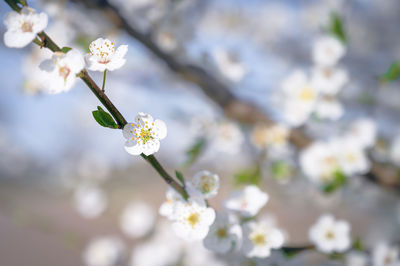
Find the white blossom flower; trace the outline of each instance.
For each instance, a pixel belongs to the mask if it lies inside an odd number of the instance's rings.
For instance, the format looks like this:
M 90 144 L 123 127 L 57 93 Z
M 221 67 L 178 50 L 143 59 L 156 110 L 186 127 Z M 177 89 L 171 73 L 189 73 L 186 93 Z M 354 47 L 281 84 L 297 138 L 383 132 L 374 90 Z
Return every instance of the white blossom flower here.
M 325 67 L 317 67 L 313 69 L 312 76 L 312 83 L 319 92 L 325 94 L 332 95 L 336 95 L 343 87 L 348 81 L 348 76 L 347 72 L 343 69 L 339 68 Z
M 315 107 L 315 112 L 318 117 L 318 118 L 323 119 L 338 120 L 344 113 L 343 107 L 342 106 L 334 97 L 328 96 L 321 96 L 318 100 Z
M 316 64 L 320 66 L 326 67 L 333 66 L 345 55 L 346 49 L 342 43 L 336 38 L 329 36 L 325 36 L 316 40 L 313 47 L 313 59 Z
M 400 166 L 400 136 L 396 136 L 392 142 L 392 144 L 390 150 L 390 158 L 391 160 L 395 165 Z
M 378 243 L 374 248 L 372 254 L 372 256 L 373 266 L 400 266 L 399 248 L 395 246 L 390 246 L 386 243 Z
M 228 214 L 224 212 L 220 212 L 216 214 L 216 218 L 209 231 L 207 236 L 203 239 L 203 243 L 206 248 L 212 251 L 219 253 L 226 253 L 232 250 L 234 246 L 239 245 L 239 241 L 241 238 L 241 229 L 239 225 L 230 221 Z
M 100 189 L 95 186 L 91 185 L 81 185 L 76 191 L 74 196 L 75 206 L 78 211 L 83 217 L 88 218 L 93 218 L 97 217 L 102 214 L 107 206 L 107 199 L 104 193 Z
M 134 122 L 126 124 L 123 129 L 123 135 L 127 140 L 125 144 L 125 150 L 129 153 L 133 155 L 139 155 L 143 153 L 148 156 L 158 151 L 160 146 L 160 141 L 166 137 L 167 133 L 167 128 L 164 122 L 158 119 L 154 120 L 151 115 L 140 112 L 136 117 Z
M 115 266 L 120 265 L 121 259 L 125 248 L 123 242 L 119 238 L 112 236 L 104 236 L 102 237 L 98 237 L 92 240 L 88 245 L 85 250 L 83 255 L 84 261 L 87 266 Z
M 215 50 L 213 54 L 219 70 L 225 77 L 234 82 L 238 82 L 243 79 L 244 76 L 246 72 L 246 70 L 242 63 L 238 60 L 237 55 L 233 53 L 231 53 L 226 50 L 220 48 Z
M 296 70 L 286 79 L 284 81 L 282 85 L 282 90 L 284 99 L 283 114 L 284 118 L 286 122 L 293 126 L 298 126 L 302 124 L 307 120 L 313 109 L 317 99 L 318 95 L 318 91 L 314 87 L 311 82 L 303 71 Z
M 368 266 L 368 257 L 365 253 L 357 251 L 352 251 L 347 254 L 346 253 L 345 261 L 345 265 L 348 266 Z
M 214 209 L 207 207 L 204 202 L 200 202 L 197 200 L 191 200 L 190 198 L 188 202 L 178 202 L 174 205 L 173 220 L 172 228 L 176 235 L 187 241 L 192 241 L 204 239 L 208 233 L 209 228 L 215 219 L 215 213 Z
M 7 30 L 4 35 L 4 42 L 6 46 L 11 47 L 17 48 L 21 48 L 27 45 L 36 38 L 36 34 L 42 31 L 46 28 L 48 21 L 48 17 L 45 13 L 41 13 L 37 14 L 33 8 L 27 7 L 23 7 L 20 13 L 13 11 L 7 13 L 4 19 L 4 23 L 7 28 Z
M 261 220 L 263 221 L 255 222 L 253 221 L 245 223 L 243 226 L 243 244 L 242 249 L 244 253 L 247 257 L 255 257 L 264 258 L 270 256 L 271 252 L 271 249 L 279 249 L 284 243 L 284 234 L 270 222 L 267 220 Z
M 244 136 L 239 127 L 235 123 L 227 121 L 222 121 L 224 122 L 219 123 L 216 128 L 216 132 L 212 136 L 212 143 L 215 148 L 219 151 L 229 154 L 237 154 L 240 150 L 242 144 L 244 140 Z
M 112 71 L 118 69 L 124 65 L 126 61 L 125 56 L 128 50 L 128 45 L 123 45 L 119 46 L 116 51 L 115 48 L 114 43 L 107 39 L 99 38 L 90 44 L 89 48 L 90 52 L 86 56 L 86 60 L 88 64 L 88 69 L 92 71 L 100 71 L 102 72 L 106 70 Z
M 46 79 L 45 88 L 48 92 L 53 94 L 58 93 L 65 91 L 69 91 L 75 83 L 77 78 L 76 76 L 84 67 L 84 61 L 83 57 L 79 51 L 73 49 L 65 53 L 59 52 L 55 52 L 52 57 L 52 58 L 44 61 L 40 64 L 40 68 L 49 73 Z
M 364 150 L 351 138 L 339 138 L 341 139 L 336 139 L 332 145 L 336 148 L 336 155 L 338 159 L 340 168 L 345 175 L 351 176 L 357 174 L 364 174 L 368 172 L 370 168 L 370 163 Z
M 345 221 L 341 220 L 337 220 L 331 215 L 326 214 L 320 217 L 316 223 L 310 228 L 309 233 L 309 238 L 312 243 L 316 245 L 316 249 L 324 253 L 340 252 L 344 252 L 349 248 L 351 244 L 350 231 L 350 225 Z
M 271 148 L 275 150 L 278 150 L 287 146 L 288 144 L 288 140 L 290 132 L 288 128 L 284 125 L 276 124 L 277 125 L 269 126 L 259 125 L 254 128 L 252 132 L 251 137 L 252 142 L 256 147 L 265 148 Z
M 249 185 L 241 190 L 232 192 L 228 198 L 224 203 L 224 207 L 228 210 L 236 212 L 245 217 L 251 217 L 257 214 L 262 207 L 266 204 L 269 198 L 268 194 L 261 191 L 257 186 L 253 185 Z
M 173 188 L 169 187 L 168 188 L 166 194 L 166 201 L 163 203 L 161 205 L 159 209 L 159 214 L 166 217 L 171 220 L 172 220 L 174 216 L 173 217 L 174 206 L 176 202 L 184 200 L 180 194 L 176 192 Z
M 324 184 L 328 183 L 333 180 L 333 175 L 339 168 L 339 162 L 335 153 L 335 149 L 328 143 L 316 141 L 305 149 L 301 151 L 300 158 L 299 160 L 301 168 L 305 175 L 312 181 L 318 184 Z
M 198 171 L 194 176 L 191 181 L 191 182 L 195 188 L 201 192 L 204 198 L 208 199 L 213 197 L 217 194 L 219 186 L 219 176 L 208 171 Z
M 144 202 L 133 202 L 127 206 L 122 215 L 120 221 L 120 226 L 122 230 L 125 234 L 134 238 L 139 238 L 144 236 L 148 234 L 152 229 L 154 225 L 156 217 L 153 209 L 149 205 Z
M 347 132 L 347 136 L 353 139 L 353 142 L 356 142 L 360 147 L 364 148 L 368 148 L 372 147 L 375 143 L 377 135 L 377 127 L 376 123 L 373 119 L 369 118 L 360 118 L 362 119 L 358 119 L 352 123 L 348 131 Z

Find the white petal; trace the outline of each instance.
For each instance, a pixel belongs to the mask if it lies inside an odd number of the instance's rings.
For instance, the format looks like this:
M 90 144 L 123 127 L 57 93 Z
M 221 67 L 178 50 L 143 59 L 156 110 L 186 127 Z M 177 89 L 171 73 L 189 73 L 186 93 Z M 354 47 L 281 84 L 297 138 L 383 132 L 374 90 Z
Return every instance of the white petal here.
M 134 155 L 139 155 L 141 154 L 143 150 L 142 145 L 136 144 L 137 145 L 132 145 L 134 144 L 127 141 L 125 145 L 125 149 L 129 154 Z
M 167 128 L 165 123 L 161 120 L 158 119 L 154 121 L 156 129 L 158 136 L 158 137 L 160 140 L 163 139 L 167 136 Z
M 16 48 L 20 48 L 24 47 L 30 43 L 35 37 L 36 35 L 33 33 L 27 32 L 25 33 L 17 31 L 7 31 L 4 35 L 4 42 L 7 47 Z

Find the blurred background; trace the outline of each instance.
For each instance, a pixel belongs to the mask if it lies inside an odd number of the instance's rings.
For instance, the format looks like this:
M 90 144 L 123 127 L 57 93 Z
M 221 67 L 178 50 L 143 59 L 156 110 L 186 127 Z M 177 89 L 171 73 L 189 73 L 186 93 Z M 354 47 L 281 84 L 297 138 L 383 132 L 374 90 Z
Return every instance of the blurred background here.
M 292 246 L 308 245 L 308 229 L 322 213 L 330 212 L 351 223 L 353 238 L 360 237 L 367 248 L 371 248 L 379 241 L 395 243 L 400 240 L 400 199 L 398 182 L 379 182 L 360 176 L 350 177 L 347 184 L 328 195 L 303 175 L 297 160 L 298 150 L 290 143 L 289 152 L 277 160 L 261 151 L 252 138 L 255 123 L 239 123 L 229 106 L 231 98 L 250 103 L 273 120 L 282 121 L 280 94 L 282 82 L 296 69 L 311 71 L 313 44 L 321 35 L 328 34 L 334 15 L 339 21 L 346 35 L 346 53 L 340 64 L 347 72 L 349 81 L 336 97 L 345 108 L 341 118 L 327 120 L 310 117 L 300 130 L 317 139 L 336 135 L 358 118 L 371 118 L 377 125 L 377 140 L 368 153 L 370 159 L 396 169 L 400 159 L 400 147 L 393 144 L 400 133 L 400 84 L 382 76 L 400 55 L 400 2 L 396 0 L 375 1 L 371 0 L 280 1 L 240 0 L 115 0 L 103 1 L 78 0 L 74 1 L 29 1 L 29 5 L 48 14 L 50 19 L 46 32 L 60 45 L 74 47 L 86 53 L 91 41 L 100 37 L 111 39 L 118 45 L 128 44 L 127 64 L 122 68 L 107 74 L 106 93 L 128 121 L 132 121 L 138 112 L 145 112 L 167 123 L 168 134 L 156 156 L 171 174 L 178 168 L 188 178 L 203 168 L 221 176 L 220 193 L 210 203 L 218 210 L 231 190 L 244 183 L 258 183 L 271 199 L 261 212 L 272 214 L 289 236 L 288 244 Z M 32 44 L 23 49 L 9 49 L 1 43 L 0 152 L 0 265 L 9 266 L 85 265 L 88 245 L 100 237 L 111 239 L 121 255 L 115 265 L 140 265 L 131 258 L 134 252 L 145 253 L 143 246 L 151 240 L 153 230 L 162 230 L 164 218 L 158 216 L 158 208 L 165 199 L 166 184 L 143 159 L 129 155 L 124 149 L 124 139 L 120 131 L 99 127 L 91 113 L 99 104 L 95 96 L 79 80 L 71 91 L 55 95 L 44 94 L 40 88 L 38 64 L 50 55 Z M 123 213 L 131 203 L 145 204 L 143 218 L 151 229 L 145 236 L 130 234 L 120 226 Z M 305 251 L 288 261 L 274 262 L 278 265 L 343 265 L 343 261 L 332 260 L 314 251 Z M 181 259 L 168 265 L 221 265 L 203 259 L 210 255 L 200 247 L 183 244 L 177 248 L 191 263 Z M 192 64 L 216 79 L 223 89 L 214 85 L 207 87 L 184 76 Z M 5 2 L 0 2 L 1 18 L 10 10 Z M 102 72 L 90 73 L 97 83 L 101 84 Z M 2 35 L 7 29 L 1 24 L 0 31 Z M 270 265 L 272 259 L 258 265 Z

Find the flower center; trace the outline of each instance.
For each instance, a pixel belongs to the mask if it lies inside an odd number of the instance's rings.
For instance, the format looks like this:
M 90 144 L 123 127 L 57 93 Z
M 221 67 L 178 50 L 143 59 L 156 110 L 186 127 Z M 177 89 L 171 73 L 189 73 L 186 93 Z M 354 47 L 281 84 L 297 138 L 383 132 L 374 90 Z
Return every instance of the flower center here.
M 25 32 L 31 32 L 33 31 L 33 27 L 32 23 L 27 22 L 25 21 L 21 26 L 22 31 Z
M 252 238 L 252 242 L 256 245 L 265 245 L 266 243 L 266 238 L 264 234 L 262 234 L 258 233 L 260 234 L 255 234 Z
M 198 213 L 194 213 L 190 215 L 187 218 L 188 223 L 193 227 L 199 222 L 200 215 Z
M 60 67 L 59 70 L 59 74 L 64 80 L 65 82 L 70 73 L 71 72 L 69 68 L 65 66 L 64 67 Z
M 218 230 L 216 234 L 218 238 L 226 238 L 228 235 L 227 230 L 225 228 L 222 228 L 218 229 Z
M 310 87 L 306 87 L 302 89 L 299 96 L 301 100 L 306 101 L 310 101 L 314 99 L 314 94 L 311 88 Z
M 329 230 L 329 231 L 326 232 L 325 237 L 330 240 L 334 239 L 335 238 L 335 234 L 333 232 Z
M 144 142 L 142 143 L 146 143 L 150 140 L 153 140 L 154 138 L 154 132 L 152 132 L 152 128 L 147 129 L 143 128 L 142 130 L 141 128 L 141 131 L 139 135 L 140 139 Z

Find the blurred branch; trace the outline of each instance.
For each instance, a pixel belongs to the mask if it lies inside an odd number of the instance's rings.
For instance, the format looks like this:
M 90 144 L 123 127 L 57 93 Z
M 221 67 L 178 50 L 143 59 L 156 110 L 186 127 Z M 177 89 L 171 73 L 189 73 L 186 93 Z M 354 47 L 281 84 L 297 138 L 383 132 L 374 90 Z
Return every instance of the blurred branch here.
M 127 122 L 123 116 L 101 89 L 98 86 L 89 75 L 85 68 L 78 75 L 91 90 L 111 114 L 117 122 L 121 130 L 127 123 Z M 153 155 L 147 156 L 141 153 L 141 157 L 151 164 L 154 169 L 158 172 L 165 182 L 177 191 L 185 199 L 189 198 L 185 188 L 175 181 L 165 170 L 158 161 Z M 53 52 L 61 52 L 62 50 L 44 31 L 37 34 L 41 41 L 33 41 L 42 48 L 44 47 L 47 48 Z M 21 9 L 15 1 L 9 0 L 5 0 L 8 5 L 13 9 L 19 12 Z
M 142 32 L 136 28 L 124 18 L 117 9 L 106 0 L 96 1 L 98 0 L 74 0 L 82 3 L 91 8 L 99 8 L 103 10 L 111 22 L 117 27 L 123 30 L 147 48 L 158 58 L 166 64 L 168 68 L 185 80 L 195 84 L 212 100 L 222 108 L 226 116 L 241 123 L 248 124 L 262 124 L 271 125 L 275 123 L 264 111 L 254 104 L 236 97 L 227 86 L 220 81 L 211 73 L 199 66 L 180 61 L 172 55 L 165 52 L 153 41 L 151 34 Z M 397 171 L 393 166 L 385 165 L 374 161 L 370 172 L 366 175 L 367 180 L 391 190 L 400 191 L 400 184 Z M 313 141 L 305 134 L 301 128 L 292 130 L 289 139 L 296 147 L 300 149 L 304 148 Z

